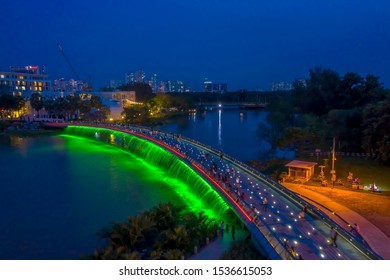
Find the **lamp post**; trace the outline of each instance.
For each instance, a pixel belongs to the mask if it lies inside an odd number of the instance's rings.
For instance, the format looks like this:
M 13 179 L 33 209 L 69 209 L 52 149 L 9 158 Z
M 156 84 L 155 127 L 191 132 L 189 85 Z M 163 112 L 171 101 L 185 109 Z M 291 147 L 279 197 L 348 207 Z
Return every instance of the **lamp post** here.
M 333 137 L 333 141 L 332 156 L 332 169 L 330 173 L 331 173 L 332 186 L 333 188 L 336 180 L 335 160 L 335 137 Z

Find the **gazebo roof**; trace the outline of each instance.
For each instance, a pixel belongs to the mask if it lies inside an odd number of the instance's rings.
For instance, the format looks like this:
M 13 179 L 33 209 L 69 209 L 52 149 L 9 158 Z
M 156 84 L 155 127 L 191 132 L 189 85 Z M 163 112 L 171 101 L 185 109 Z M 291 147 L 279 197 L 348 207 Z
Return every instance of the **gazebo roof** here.
M 294 160 L 285 165 L 287 167 L 293 167 L 297 168 L 310 169 L 317 164 L 316 162 L 312 162 L 304 161 Z

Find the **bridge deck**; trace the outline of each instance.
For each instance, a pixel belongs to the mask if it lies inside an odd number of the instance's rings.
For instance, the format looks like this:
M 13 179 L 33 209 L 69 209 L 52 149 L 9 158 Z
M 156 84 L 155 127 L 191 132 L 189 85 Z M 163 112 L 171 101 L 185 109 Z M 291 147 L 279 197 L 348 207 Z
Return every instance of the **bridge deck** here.
M 265 240 L 278 252 L 281 258 L 287 259 L 291 258 L 316 259 L 372 259 L 380 258 L 368 248 L 357 238 L 335 223 L 315 207 L 309 204 L 308 210 L 304 218 L 300 218 L 303 206 L 306 202 L 299 197 L 282 186 L 235 160 L 195 141 L 164 132 L 153 131 L 137 127 L 97 125 L 93 124 L 88 126 L 104 127 L 136 135 L 157 143 L 189 161 L 195 169 L 215 185 L 220 188 L 219 192 L 229 199 L 232 207 L 236 209 L 256 240 L 263 245 Z M 331 226 L 336 228 L 338 234 L 337 247 L 332 246 L 328 241 Z M 267 207 L 262 206 L 264 197 L 268 200 Z

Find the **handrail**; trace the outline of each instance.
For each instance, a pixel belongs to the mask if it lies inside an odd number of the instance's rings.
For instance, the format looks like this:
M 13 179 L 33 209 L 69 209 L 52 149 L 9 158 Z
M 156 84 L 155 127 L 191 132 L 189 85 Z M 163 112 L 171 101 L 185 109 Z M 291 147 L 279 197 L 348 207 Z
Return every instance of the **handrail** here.
M 308 203 L 311 214 L 329 226 L 334 226 L 340 234 L 362 253 L 373 259 L 383 259 L 379 255 L 370 249 L 367 244 L 364 245 L 356 240 L 355 238 L 340 225 L 331 219 L 322 211 L 310 203 L 306 201 L 301 197 L 257 170 L 226 154 L 210 146 L 208 146 L 196 140 L 178 135 L 177 139 L 183 140 L 191 144 L 216 155 L 223 155 L 227 160 L 259 179 L 268 186 L 275 190 L 284 197 L 291 201 L 296 205 L 300 206 Z M 287 249 L 282 242 L 273 232 L 268 225 L 262 222 L 257 216 L 252 221 L 261 233 L 273 247 L 278 254 L 282 257 L 295 258 Z M 71 124 L 90 125 L 100 127 L 121 129 L 125 128 L 132 129 L 140 129 L 144 131 L 161 133 L 174 136 L 176 134 L 154 130 L 148 127 L 136 125 L 122 125 L 107 123 L 71 122 Z M 245 209 L 251 217 L 253 215 L 253 211 L 246 205 L 250 209 Z M 142 133 L 137 135 L 145 137 Z M 196 161 L 195 159 L 191 159 L 191 162 Z M 277 251 L 276 248 L 283 248 Z M 274 238 L 270 238 L 271 234 Z M 198 164 L 203 168 L 203 165 Z

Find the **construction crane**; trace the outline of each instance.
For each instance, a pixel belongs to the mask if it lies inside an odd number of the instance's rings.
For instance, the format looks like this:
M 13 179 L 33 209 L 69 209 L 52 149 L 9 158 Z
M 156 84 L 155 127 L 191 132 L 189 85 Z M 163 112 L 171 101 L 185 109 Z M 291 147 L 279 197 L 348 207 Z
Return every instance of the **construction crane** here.
M 62 47 L 58 42 L 57 45 L 57 46 L 64 58 L 70 67 L 72 71 L 75 76 L 75 78 L 79 81 L 81 81 L 80 77 L 75 69 L 68 58 L 64 51 Z M 89 79 L 84 83 L 83 90 L 84 93 L 87 92 L 90 88 L 89 84 L 88 86 Z
M 69 60 L 62 47 L 58 42 L 57 45 L 57 46 L 62 54 L 66 61 L 69 65 L 77 80 L 80 80 L 80 78 L 78 74 L 73 66 Z

